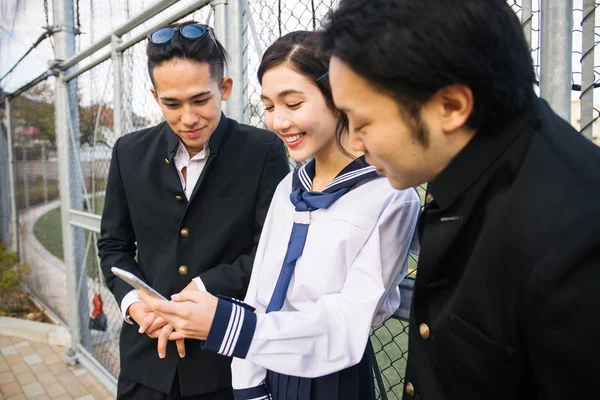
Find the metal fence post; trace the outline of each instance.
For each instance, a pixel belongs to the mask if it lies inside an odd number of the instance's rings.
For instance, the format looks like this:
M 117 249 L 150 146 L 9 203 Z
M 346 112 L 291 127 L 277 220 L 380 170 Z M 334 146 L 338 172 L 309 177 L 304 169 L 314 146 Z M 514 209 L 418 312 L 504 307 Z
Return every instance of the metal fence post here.
M 541 97 L 546 99 L 555 112 L 562 118 L 570 123 L 571 107 L 572 63 L 572 41 L 573 19 L 573 0 L 541 0 L 541 37 L 540 50 L 541 54 L 540 77 L 540 91 Z
M 13 137 L 12 116 L 12 105 L 10 99 L 6 97 L 5 102 L 5 109 L 7 124 L 7 139 L 9 184 L 10 200 L 10 250 L 14 252 L 20 253 L 19 240 L 18 212 L 17 205 L 15 162 Z
M 8 250 L 10 247 L 10 195 L 8 171 L 8 154 L 6 138 L 2 121 L 0 121 L 0 242 L 4 242 Z
M 532 29 L 532 16 L 533 18 L 532 9 L 532 0 L 522 0 L 521 17 L 521 23 L 524 33 L 527 42 L 531 49 Z
M 580 121 L 581 133 L 587 138 L 591 140 L 593 136 L 594 108 L 594 93 L 595 73 L 594 68 L 595 48 L 596 44 L 595 40 L 595 11 L 598 6 L 595 0 L 584 0 L 583 7 L 583 18 L 582 23 L 583 43 L 582 56 L 581 60 L 582 64 L 582 89 L 580 97 L 580 106 L 581 114 Z
M 122 53 L 117 50 L 118 46 L 122 43 L 121 38 L 113 34 L 111 44 L 111 54 L 113 73 L 113 102 L 114 100 L 113 109 L 113 117 L 114 137 L 119 138 L 123 133 L 123 100 L 123 70 Z M 102 112 L 100 108 L 98 112 Z
M 245 123 L 244 114 L 245 103 L 244 98 L 244 94 L 247 83 L 244 77 L 244 56 L 246 29 L 244 22 L 244 13 L 245 9 L 243 0 L 229 0 L 229 21 L 228 50 L 233 56 L 230 61 L 229 68 L 229 74 L 232 78 L 234 83 L 232 93 L 229 99 L 229 117 L 241 123 Z
M 59 189 L 61 204 L 61 215 L 64 259 L 66 272 L 68 308 L 68 320 L 71 336 L 71 347 L 75 348 L 81 341 L 79 311 L 79 299 L 77 295 L 77 267 L 74 248 L 74 239 L 69 221 L 69 211 L 72 207 L 72 193 L 70 173 L 71 148 L 69 126 L 71 118 L 69 96 L 69 83 L 63 78 L 65 73 L 61 72 L 56 80 L 55 101 L 56 141 L 59 172 Z M 53 12 L 55 28 L 61 29 L 54 34 L 55 44 L 55 56 L 57 60 L 65 60 L 75 54 L 75 48 L 73 18 L 73 0 L 53 0 Z
M 44 203 L 45 205 L 48 201 L 48 189 L 47 180 L 46 159 L 47 155 L 46 154 L 46 147 L 45 143 L 42 143 L 41 148 L 41 160 L 42 170 L 43 188 L 43 192 Z
M 230 55 L 236 56 L 229 47 L 229 31 L 228 27 L 229 23 L 228 12 L 228 0 L 212 0 L 211 5 L 214 11 L 214 30 L 217 38 L 225 48 Z M 230 100 L 222 103 L 222 111 L 229 117 L 231 117 L 230 108 Z M 230 66 L 229 64 L 225 69 L 225 76 L 229 76 Z M 234 80 L 234 91 L 237 84 L 239 83 Z
M 25 210 L 30 208 L 29 185 L 29 181 L 28 177 L 29 173 L 29 167 L 27 157 L 27 148 L 25 143 L 23 143 L 22 152 L 22 159 L 24 168 L 23 177 L 24 188 Z

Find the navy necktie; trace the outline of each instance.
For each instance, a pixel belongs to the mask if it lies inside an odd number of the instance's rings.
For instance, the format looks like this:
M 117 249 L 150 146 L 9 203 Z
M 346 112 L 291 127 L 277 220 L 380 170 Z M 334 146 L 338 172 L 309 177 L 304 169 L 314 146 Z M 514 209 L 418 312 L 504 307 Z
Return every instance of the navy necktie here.
M 278 311 L 282 308 L 296 263 L 302 254 L 306 242 L 310 221 L 309 212 L 319 209 L 327 209 L 355 185 L 364 180 L 371 179 L 377 176 L 376 169 L 368 165 L 362 157 L 350 163 L 322 192 L 315 192 L 311 191 L 315 167 L 314 160 L 294 171 L 290 199 L 296 210 L 294 222 L 282 268 L 266 312 Z

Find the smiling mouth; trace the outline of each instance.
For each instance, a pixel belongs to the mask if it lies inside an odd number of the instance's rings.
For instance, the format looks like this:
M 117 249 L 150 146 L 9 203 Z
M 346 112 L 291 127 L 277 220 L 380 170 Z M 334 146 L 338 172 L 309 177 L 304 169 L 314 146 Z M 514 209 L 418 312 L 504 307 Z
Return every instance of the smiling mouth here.
M 204 128 L 199 128 L 199 129 L 188 131 L 183 131 L 184 134 L 189 137 L 194 138 L 200 136 Z
M 286 143 L 292 143 L 296 142 L 302 138 L 303 136 L 304 138 L 305 133 L 298 133 L 300 134 L 289 135 L 283 136 Z

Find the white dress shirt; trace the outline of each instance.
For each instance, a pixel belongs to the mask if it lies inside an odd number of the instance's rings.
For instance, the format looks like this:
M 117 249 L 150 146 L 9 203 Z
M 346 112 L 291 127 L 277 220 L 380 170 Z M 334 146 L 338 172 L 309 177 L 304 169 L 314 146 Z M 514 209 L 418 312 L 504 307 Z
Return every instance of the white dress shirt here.
M 400 305 L 399 283 L 408 273 L 408 254 L 418 252 L 418 243 L 415 233 L 421 203 L 414 189 L 399 191 L 393 189 L 386 178 L 380 177 L 359 185 L 336 201 L 331 207 L 310 212 L 310 226 L 302 256 L 298 259 L 281 311 L 265 314 L 281 270 L 296 212 L 290 200 L 292 173 L 278 185 L 266 219 L 256 255 L 245 303 L 256 308 L 256 327 L 245 359 L 234 358 L 232 365 L 233 389 L 252 388 L 263 384 L 268 370 L 300 377 L 317 377 L 329 374 L 357 364 L 363 356 L 371 327 L 383 323 Z
M 181 182 L 182 187 L 188 200 L 189 201 L 199 178 L 207 162 L 209 150 L 207 143 L 202 150 L 191 158 L 184 144 L 180 141 L 176 154 L 173 160 Z M 137 288 L 132 290 L 122 299 L 121 308 L 123 316 L 126 322 L 133 324 L 127 313 L 129 306 L 139 300 Z M 201 291 L 206 289 L 200 278 L 196 276 L 193 280 Z M 186 174 L 185 179 L 182 171 L 186 167 Z

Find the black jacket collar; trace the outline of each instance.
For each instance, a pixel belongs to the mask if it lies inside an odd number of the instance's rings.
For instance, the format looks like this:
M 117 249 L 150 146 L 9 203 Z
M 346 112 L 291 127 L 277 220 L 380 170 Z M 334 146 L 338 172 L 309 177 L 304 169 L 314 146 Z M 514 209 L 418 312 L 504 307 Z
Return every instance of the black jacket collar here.
M 433 197 L 437 205 L 442 209 L 448 208 L 480 178 L 520 135 L 529 133 L 534 123 L 539 122 L 538 104 L 540 101 L 535 95 L 521 113 L 512 118 L 508 123 L 498 129 L 491 128 L 478 131 L 466 146 L 455 156 L 444 170 L 433 180 L 428 184 L 428 191 Z

